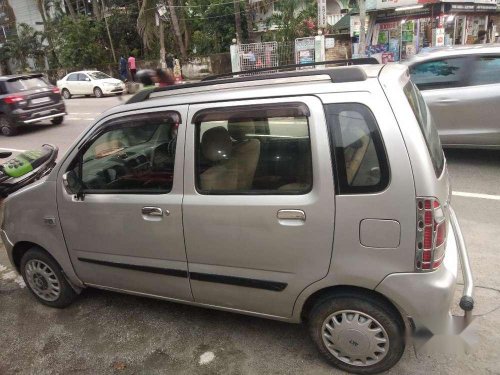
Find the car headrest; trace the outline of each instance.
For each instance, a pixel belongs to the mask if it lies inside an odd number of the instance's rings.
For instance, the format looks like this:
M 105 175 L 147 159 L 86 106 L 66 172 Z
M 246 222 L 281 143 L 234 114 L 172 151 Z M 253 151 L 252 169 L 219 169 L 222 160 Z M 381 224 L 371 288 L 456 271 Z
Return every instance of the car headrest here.
M 234 140 L 238 141 L 242 141 L 248 138 L 247 134 L 255 134 L 255 125 L 253 121 L 249 120 L 229 120 L 227 125 L 229 134 Z
M 230 157 L 232 149 L 232 144 L 230 136 L 228 131 L 224 127 L 218 126 L 205 131 L 202 137 L 201 146 L 202 152 L 205 157 L 211 161 L 218 161 L 226 159 Z

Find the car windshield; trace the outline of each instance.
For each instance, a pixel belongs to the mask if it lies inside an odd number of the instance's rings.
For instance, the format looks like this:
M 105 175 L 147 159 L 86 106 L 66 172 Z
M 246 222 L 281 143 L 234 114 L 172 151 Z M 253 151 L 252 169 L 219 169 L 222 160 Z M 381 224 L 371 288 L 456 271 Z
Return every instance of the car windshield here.
M 404 86 L 404 92 L 419 124 L 427 145 L 433 164 L 435 170 L 436 176 L 440 176 L 442 172 L 444 164 L 444 155 L 439 136 L 430 112 L 418 88 L 410 81 Z
M 48 83 L 41 77 L 34 77 L 32 78 L 22 78 L 14 80 L 8 81 L 6 83 L 8 92 L 17 92 L 30 90 L 40 88 L 44 88 L 48 86 Z
M 88 73 L 91 77 L 92 78 L 96 80 L 111 78 L 110 76 L 102 72 L 90 72 L 92 73 Z

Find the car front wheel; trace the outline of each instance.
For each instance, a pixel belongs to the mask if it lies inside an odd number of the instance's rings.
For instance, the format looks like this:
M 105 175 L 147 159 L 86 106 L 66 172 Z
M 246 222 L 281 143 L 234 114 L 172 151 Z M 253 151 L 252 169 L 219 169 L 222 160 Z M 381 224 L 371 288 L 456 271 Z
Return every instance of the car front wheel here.
M 94 95 L 96 98 L 100 98 L 104 95 L 103 94 L 102 90 L 98 87 L 97 87 L 95 88 L 94 89 Z
M 24 254 L 21 260 L 21 273 L 26 284 L 31 292 L 37 300 L 46 305 L 58 308 L 63 308 L 71 304 L 77 296 L 77 294 L 70 285 L 64 276 L 58 263 L 45 251 L 37 247 L 33 247 Z
M 376 374 L 387 370 L 394 366 L 400 359 L 405 349 L 404 334 L 404 324 L 398 312 L 379 299 L 368 296 L 340 296 L 320 300 L 313 308 L 310 315 L 309 326 L 311 336 L 321 352 L 332 365 L 348 372 L 358 374 Z

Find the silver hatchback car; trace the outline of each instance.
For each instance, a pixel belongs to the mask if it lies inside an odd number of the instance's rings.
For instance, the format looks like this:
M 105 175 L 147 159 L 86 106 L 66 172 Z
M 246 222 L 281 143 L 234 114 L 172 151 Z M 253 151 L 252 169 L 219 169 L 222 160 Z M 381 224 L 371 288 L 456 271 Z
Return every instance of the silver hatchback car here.
M 450 200 L 451 196 L 446 161 L 428 109 L 405 66 L 364 65 L 227 78 L 143 91 L 130 102 L 105 112 L 75 143 L 47 177 L 7 197 L 0 232 L 11 262 L 22 275 L 33 295 L 46 306 L 67 307 L 84 287 L 93 287 L 297 323 L 306 321 L 317 347 L 333 365 L 350 372 L 368 374 L 387 370 L 397 363 L 405 348 L 406 337 L 420 333 L 441 334 L 449 329 L 459 261 L 462 265 L 465 286 L 460 305 L 469 315 L 473 307 L 473 284 L 466 249 Z
M 500 44 L 495 44 L 485 45 L 463 46 L 434 49 L 429 52 L 420 53 L 406 63 L 409 67 L 412 80 L 420 90 L 433 115 L 443 146 L 448 147 L 493 148 L 500 148 Z

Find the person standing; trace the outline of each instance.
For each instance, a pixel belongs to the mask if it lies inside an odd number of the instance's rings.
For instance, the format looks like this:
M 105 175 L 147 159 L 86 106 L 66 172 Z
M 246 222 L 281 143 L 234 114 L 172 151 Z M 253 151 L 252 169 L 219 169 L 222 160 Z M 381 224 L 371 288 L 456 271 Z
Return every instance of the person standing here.
M 123 55 L 120 56 L 119 65 L 119 74 L 122 81 L 126 82 L 127 80 L 127 61 L 124 57 Z
M 486 43 L 487 35 L 487 31 L 485 30 L 480 30 L 477 35 L 477 39 L 475 40 L 474 44 L 484 44 Z
M 133 54 L 130 54 L 130 56 L 128 59 L 128 68 L 129 68 L 132 80 L 133 81 L 135 82 L 136 70 L 136 60 Z

